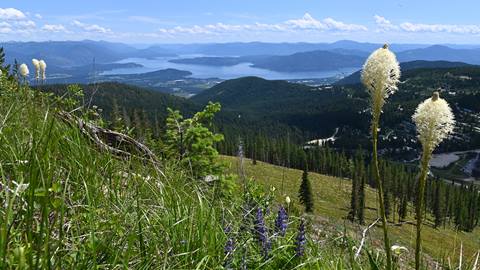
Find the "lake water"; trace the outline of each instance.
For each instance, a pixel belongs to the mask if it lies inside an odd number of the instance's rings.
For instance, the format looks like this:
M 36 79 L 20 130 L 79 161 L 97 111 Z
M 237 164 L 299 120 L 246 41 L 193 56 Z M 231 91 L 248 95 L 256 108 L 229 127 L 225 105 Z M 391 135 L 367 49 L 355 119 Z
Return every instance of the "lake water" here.
M 135 68 L 126 68 L 116 69 L 102 73 L 102 75 L 125 74 L 136 74 L 171 68 L 181 70 L 189 71 L 193 73 L 190 77 L 197 78 L 211 78 L 230 79 L 247 76 L 256 76 L 268 79 L 283 79 L 287 80 L 292 79 L 317 79 L 338 76 L 344 77 L 358 70 L 360 68 L 348 68 L 330 71 L 308 72 L 292 72 L 294 73 L 272 71 L 264 69 L 252 67 L 250 63 L 243 63 L 232 66 L 210 66 L 172 63 L 168 61 L 174 59 L 196 57 L 196 56 L 188 55 L 190 56 L 174 57 L 162 57 L 153 59 L 137 58 L 129 58 L 116 62 L 119 63 L 124 63 L 133 62 L 143 65 L 143 67 Z

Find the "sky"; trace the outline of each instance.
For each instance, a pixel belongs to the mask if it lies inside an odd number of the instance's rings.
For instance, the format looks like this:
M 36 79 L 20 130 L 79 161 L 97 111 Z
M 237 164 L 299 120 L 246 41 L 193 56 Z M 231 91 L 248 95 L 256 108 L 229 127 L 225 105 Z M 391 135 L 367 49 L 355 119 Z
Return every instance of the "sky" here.
M 347 39 L 364 42 L 480 44 L 480 0 L 461 0 L 453 1 L 435 0 L 392 0 L 388 1 L 354 0 L 170 0 L 73 0 L 66 1 L 33 0 L 0 0 L 0 41 L 81 40 L 85 39 L 113 41 L 134 44 L 173 43 L 242 42 L 258 41 L 269 42 L 330 42 Z

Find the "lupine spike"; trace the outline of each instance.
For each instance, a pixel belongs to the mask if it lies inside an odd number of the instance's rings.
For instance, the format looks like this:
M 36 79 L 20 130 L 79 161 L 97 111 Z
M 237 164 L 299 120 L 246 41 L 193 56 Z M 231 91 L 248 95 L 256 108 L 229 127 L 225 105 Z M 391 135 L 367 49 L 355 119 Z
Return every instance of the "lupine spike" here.
M 270 248 L 270 241 L 269 243 L 267 228 L 266 228 L 262 210 L 263 209 L 259 208 L 257 210 L 254 228 L 257 236 L 257 238 L 262 248 L 262 255 L 266 258 L 268 257 L 268 253 Z
M 305 246 L 306 242 L 305 227 L 305 223 L 303 219 L 300 222 L 296 239 L 296 250 L 295 248 L 296 253 L 296 257 L 302 257 L 304 254 Z
M 284 207 L 282 206 L 280 206 L 275 223 L 275 232 L 281 236 L 285 236 L 286 230 L 287 229 L 288 215 Z

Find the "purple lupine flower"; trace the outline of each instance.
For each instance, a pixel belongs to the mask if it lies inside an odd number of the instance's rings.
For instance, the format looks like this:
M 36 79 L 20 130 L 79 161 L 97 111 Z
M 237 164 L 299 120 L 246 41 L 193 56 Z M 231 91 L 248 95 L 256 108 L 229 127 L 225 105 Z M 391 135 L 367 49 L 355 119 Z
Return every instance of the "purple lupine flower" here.
M 230 225 L 227 225 L 224 230 L 224 231 L 228 238 L 225 244 L 224 250 L 225 256 L 224 263 L 224 267 L 228 269 L 232 261 L 233 257 L 234 245 L 235 245 L 233 237 L 231 235 L 231 229 Z
M 284 207 L 282 206 L 281 205 L 278 211 L 277 217 L 275 221 L 275 232 L 280 235 L 283 236 L 285 236 L 286 231 L 287 227 L 288 215 Z
M 267 228 L 266 228 L 262 210 L 261 208 L 258 208 L 257 211 L 254 228 L 259 242 L 261 245 L 262 249 L 262 253 L 265 259 L 266 258 L 268 257 L 268 253 L 270 246 L 270 241 L 269 243 Z
M 304 251 L 306 242 L 305 227 L 305 223 L 303 219 L 300 222 L 296 239 L 296 255 L 297 257 L 301 257 L 304 255 Z

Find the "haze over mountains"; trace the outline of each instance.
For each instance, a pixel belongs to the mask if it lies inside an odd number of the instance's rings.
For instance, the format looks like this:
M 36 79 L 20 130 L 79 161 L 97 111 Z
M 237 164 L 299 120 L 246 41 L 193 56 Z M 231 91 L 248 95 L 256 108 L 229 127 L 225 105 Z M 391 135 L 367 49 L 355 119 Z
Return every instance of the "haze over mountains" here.
M 185 96 L 190 96 L 198 93 L 225 79 L 250 76 L 268 77 L 278 79 L 314 79 L 313 84 L 320 84 L 315 79 L 332 78 L 326 81 L 330 83 L 345 77 L 340 83 L 358 82 L 359 74 L 348 75 L 361 67 L 370 52 L 378 48 L 383 44 L 363 43 L 346 40 L 330 43 L 269 43 L 257 42 L 239 43 L 173 44 L 159 44 L 141 47 L 119 43 L 86 40 L 82 41 L 16 42 L 6 42 L 1 44 L 5 49 L 8 64 L 16 60 L 20 63 L 30 63 L 32 58 L 44 59 L 48 64 L 49 75 L 48 82 L 53 83 L 90 83 L 94 81 L 116 81 L 150 88 L 160 91 Z M 403 69 L 425 67 L 453 67 L 480 64 L 480 46 L 467 45 L 390 44 L 391 49 L 395 51 Z M 196 77 L 204 70 L 208 71 L 206 76 Z M 146 67 L 145 63 L 150 61 L 154 63 Z M 225 70 L 229 71 L 228 75 L 224 74 Z

